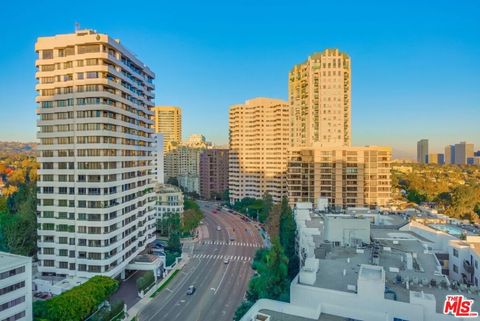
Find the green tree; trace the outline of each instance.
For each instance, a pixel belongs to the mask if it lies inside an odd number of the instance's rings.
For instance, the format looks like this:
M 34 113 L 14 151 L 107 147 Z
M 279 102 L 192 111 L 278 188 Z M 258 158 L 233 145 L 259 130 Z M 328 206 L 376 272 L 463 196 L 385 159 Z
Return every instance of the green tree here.
M 177 252 L 177 253 L 181 252 L 181 248 L 180 235 L 178 231 L 172 231 L 169 236 L 168 242 L 167 245 L 168 249 L 173 252 Z
M 411 202 L 413 202 L 419 204 L 423 202 L 427 201 L 427 197 L 423 194 L 419 193 L 417 190 L 413 189 L 412 189 L 407 192 L 407 199 Z
M 9 196 L 7 200 L 6 209 L 5 208 L 5 202 L 3 206 L 3 211 L 0 211 L 0 248 L 11 253 L 28 256 L 33 256 L 36 252 L 36 237 L 37 233 L 36 212 L 36 200 L 35 183 L 30 183 L 27 178 L 27 183 L 19 185 L 18 191 Z
M 7 202 L 7 198 L 0 196 L 0 213 L 6 213 L 8 210 Z
M 244 300 L 236 310 L 233 319 L 235 321 L 239 321 L 253 305 L 254 303 L 250 301 L 246 300 Z
M 282 247 L 277 237 L 272 240 L 272 247 L 262 258 L 262 263 L 258 264 L 258 276 L 251 278 L 247 292 L 247 299 L 252 302 L 262 298 L 266 298 L 275 300 L 288 301 L 289 295 L 288 264 L 288 259 L 285 255 Z
M 230 203 L 230 195 L 228 187 L 223 193 L 222 200 L 223 200 L 225 204 L 229 205 Z
M 265 193 L 262 200 L 262 209 L 259 215 L 259 221 L 262 223 L 266 222 L 270 212 L 273 206 L 273 200 L 272 196 L 268 193 Z
M 281 203 L 280 230 L 279 235 L 280 243 L 284 249 L 286 255 L 288 259 L 288 276 L 290 281 L 298 274 L 299 268 L 299 264 L 298 255 L 296 254 L 295 247 L 296 223 L 293 216 L 293 213 L 288 203 L 288 199 L 284 197 Z
M 463 219 L 468 219 L 472 221 L 479 219 L 474 211 L 475 207 L 478 203 L 480 199 L 480 189 L 472 186 L 461 185 L 454 188 L 452 192 L 452 200 L 451 207 L 447 209 L 447 213 L 451 216 Z

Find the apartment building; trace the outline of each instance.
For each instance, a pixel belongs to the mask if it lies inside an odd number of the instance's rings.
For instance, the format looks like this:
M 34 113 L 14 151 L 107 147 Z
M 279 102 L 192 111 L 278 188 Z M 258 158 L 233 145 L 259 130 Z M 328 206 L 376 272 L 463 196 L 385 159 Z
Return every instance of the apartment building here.
M 445 164 L 455 164 L 455 146 L 453 145 L 447 145 L 444 149 L 445 160 Z
M 33 320 L 32 307 L 32 258 L 12 254 L 4 252 L 0 252 L 0 320 L 5 321 L 14 321 L 18 320 L 25 321 Z
M 468 164 L 468 159 L 474 157 L 474 144 L 464 142 L 460 142 L 460 143 L 455 144 L 455 164 L 462 165 Z
M 179 186 L 183 188 L 187 192 L 191 192 L 200 193 L 199 183 L 200 167 L 200 155 L 204 149 L 203 148 L 191 147 L 181 145 L 165 154 L 165 178 L 167 181 L 171 178 L 176 178 Z
M 154 129 L 155 133 L 162 133 L 164 136 L 164 152 L 167 152 L 171 150 L 181 143 L 182 135 L 182 113 L 180 107 L 172 106 L 156 106 L 153 108 L 154 116 Z
M 444 154 L 436 153 L 429 153 L 427 157 L 428 163 L 429 164 L 437 164 L 441 165 L 445 164 L 445 158 Z
M 480 256 L 480 236 L 467 235 L 464 240 L 451 240 L 448 242 L 449 266 L 449 275 L 451 279 L 461 283 L 479 287 L 480 283 L 480 272 L 479 268 Z
M 228 188 L 228 158 L 229 153 L 228 149 L 207 149 L 202 152 L 200 156 L 200 194 L 203 199 L 222 199 L 224 193 Z
M 38 187 L 38 272 L 84 278 L 99 274 L 113 277 L 123 274 L 127 266 L 155 237 L 155 201 L 153 189 L 153 129 L 154 73 L 122 45 L 120 41 L 92 30 L 79 30 L 74 33 L 39 38 L 34 46 L 38 56 L 36 77 L 39 151 L 38 161 L 40 165 Z
M 154 142 L 154 150 L 153 154 L 154 158 L 154 169 L 153 173 L 155 178 L 155 184 L 164 184 L 165 169 L 164 150 L 164 139 L 163 134 L 159 133 L 155 133 L 157 134 L 153 134 Z
M 421 140 L 417 142 L 417 163 L 422 164 L 427 164 L 428 162 L 429 147 L 429 143 L 428 139 L 421 139 Z
M 336 208 L 357 207 L 370 207 L 387 205 L 391 198 L 391 177 L 390 172 L 392 149 L 388 147 L 367 146 L 363 147 L 341 147 L 333 148 L 316 145 L 311 148 L 304 148 L 292 150 L 288 168 L 288 191 L 289 203 L 293 205 L 298 202 L 311 202 L 317 206 L 320 198 L 328 198 L 328 205 Z
M 234 202 L 246 197 L 261 198 L 266 192 L 272 196 L 274 202 L 279 202 L 283 196 L 286 196 L 286 176 L 289 141 L 289 106 L 287 102 L 281 100 L 268 98 L 254 98 L 243 103 L 231 106 L 229 112 L 230 145 L 229 162 L 229 182 L 230 202 Z
M 197 148 L 211 148 L 212 144 L 209 142 L 207 142 L 205 136 L 204 136 L 200 134 L 191 134 L 186 141 L 182 142 L 182 146 L 192 147 Z
M 434 243 L 424 237 L 407 230 L 398 229 L 398 223 L 406 222 L 398 216 L 372 214 L 384 223 L 380 226 L 371 223 L 362 214 L 348 215 L 326 214 L 315 211 L 312 203 L 296 203 L 294 209 L 294 216 L 297 228 L 295 244 L 299 259 L 299 274 L 291 281 L 289 303 L 267 299 L 259 299 L 244 315 L 240 321 L 277 320 L 313 320 L 424 321 L 455 321 L 459 317 L 443 314 L 446 296 L 462 294 L 472 301 L 472 311 L 479 311 L 479 289 L 475 286 L 458 286 L 442 273 L 442 266 L 432 248 Z M 473 271 L 472 259 L 466 255 L 476 249 L 463 245 L 465 249 L 465 260 L 459 252 L 459 258 Z M 336 221 L 341 220 L 350 223 L 338 222 L 333 226 L 327 223 L 329 219 Z M 332 232 L 338 236 L 337 240 L 331 238 Z
M 295 65 L 290 72 L 288 89 L 290 107 L 291 147 L 308 147 L 315 143 L 320 143 L 324 146 L 351 146 L 351 64 L 350 57 L 337 49 L 327 49 L 321 52 L 314 53 L 303 63 Z
M 155 204 L 156 211 L 156 215 L 155 215 L 157 219 L 164 219 L 168 215 L 174 213 L 182 214 L 184 209 L 184 197 L 182 191 L 176 186 L 171 185 L 167 184 L 158 184 L 155 186 L 156 200 L 156 206 Z

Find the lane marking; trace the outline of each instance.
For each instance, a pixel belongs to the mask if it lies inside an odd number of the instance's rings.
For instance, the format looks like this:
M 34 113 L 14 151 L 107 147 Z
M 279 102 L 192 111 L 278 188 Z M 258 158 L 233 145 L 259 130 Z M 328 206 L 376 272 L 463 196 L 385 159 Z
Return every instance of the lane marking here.
M 230 266 L 231 265 L 227 265 L 227 267 L 223 275 L 221 280 L 220 281 L 220 282 L 217 287 L 214 293 L 215 296 L 222 283 L 228 270 Z

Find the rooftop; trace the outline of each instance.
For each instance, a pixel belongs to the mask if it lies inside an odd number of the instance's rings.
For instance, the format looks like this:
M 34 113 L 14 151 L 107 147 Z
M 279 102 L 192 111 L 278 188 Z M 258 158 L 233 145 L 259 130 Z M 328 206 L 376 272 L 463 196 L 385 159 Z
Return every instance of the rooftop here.
M 262 313 L 270 316 L 270 320 L 268 321 L 347 321 L 347 319 L 345 318 L 322 313 L 319 319 L 315 319 L 317 320 L 296 316 L 279 312 L 270 310 L 260 310 L 259 313 Z
M 438 314 L 442 312 L 444 299 L 447 294 L 451 294 L 455 291 L 448 288 L 449 282 L 447 277 L 441 274 L 441 267 L 434 253 L 429 249 L 428 242 L 424 242 L 423 238 L 411 232 L 405 232 L 394 229 L 372 229 L 372 244 L 363 248 L 345 247 L 332 247 L 328 245 L 324 245 L 315 250 L 315 255 L 319 262 L 319 267 L 314 285 L 312 286 L 353 293 L 357 291 L 357 282 L 361 273 L 361 277 L 370 276 L 370 280 L 375 277 L 380 280 L 381 275 L 360 270 L 362 264 L 377 265 L 382 267 L 385 272 L 385 287 L 389 289 L 384 295 L 386 299 L 391 299 L 406 302 L 410 302 L 411 291 L 432 295 L 436 300 L 436 309 Z M 476 310 L 480 310 L 480 295 L 472 293 L 466 294 L 475 300 Z
M 24 265 L 32 262 L 32 259 L 29 257 L 22 256 L 9 253 L 5 252 L 0 252 L 0 260 L 1 264 L 0 266 L 0 270 L 4 270 L 21 265 Z

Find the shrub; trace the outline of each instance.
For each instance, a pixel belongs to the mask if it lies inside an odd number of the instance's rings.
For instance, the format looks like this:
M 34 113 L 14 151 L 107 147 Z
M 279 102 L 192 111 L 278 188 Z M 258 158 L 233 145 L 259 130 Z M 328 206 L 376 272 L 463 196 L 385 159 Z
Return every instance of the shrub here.
M 143 290 L 145 291 L 147 289 L 155 282 L 155 278 L 153 272 L 151 271 L 146 271 L 143 276 L 137 279 L 136 284 L 137 285 L 137 289 L 139 292 Z
M 118 281 L 108 277 L 102 276 L 94 276 L 90 280 L 47 301 L 38 301 L 34 303 L 34 315 L 36 320 L 43 319 L 51 321 L 61 321 L 65 320 L 74 321 L 82 321 L 95 311 L 100 304 L 111 296 L 118 288 Z

